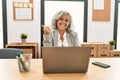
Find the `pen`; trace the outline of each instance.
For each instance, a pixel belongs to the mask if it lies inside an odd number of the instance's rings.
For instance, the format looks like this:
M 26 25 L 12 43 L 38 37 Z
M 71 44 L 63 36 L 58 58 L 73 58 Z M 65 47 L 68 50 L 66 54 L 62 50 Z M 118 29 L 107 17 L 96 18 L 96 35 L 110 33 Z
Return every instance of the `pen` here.
M 20 61 L 25 71 L 29 71 L 29 63 L 25 61 L 25 59 L 23 55 L 24 54 L 17 54 L 20 56 L 18 56 L 20 59 Z

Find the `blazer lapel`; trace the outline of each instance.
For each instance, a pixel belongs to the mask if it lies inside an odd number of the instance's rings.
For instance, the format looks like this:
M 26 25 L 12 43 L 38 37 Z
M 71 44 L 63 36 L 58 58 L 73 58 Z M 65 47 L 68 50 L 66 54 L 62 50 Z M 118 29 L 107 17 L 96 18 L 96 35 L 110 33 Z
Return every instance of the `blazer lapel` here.
M 53 32 L 53 42 L 51 42 L 55 45 L 53 46 L 56 47 L 58 46 L 58 31 L 56 30 L 54 31 Z
M 68 46 L 72 46 L 72 37 L 70 33 L 66 33 L 67 43 L 68 41 Z

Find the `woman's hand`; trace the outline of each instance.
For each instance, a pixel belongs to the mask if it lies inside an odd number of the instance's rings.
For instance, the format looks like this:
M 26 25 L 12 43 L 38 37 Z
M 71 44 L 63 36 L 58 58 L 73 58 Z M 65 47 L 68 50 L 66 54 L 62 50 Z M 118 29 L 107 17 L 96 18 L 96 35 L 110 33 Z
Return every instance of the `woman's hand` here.
M 45 35 L 49 35 L 51 31 L 51 29 L 47 26 L 45 27 L 44 25 L 43 30 L 44 28 L 44 33 Z

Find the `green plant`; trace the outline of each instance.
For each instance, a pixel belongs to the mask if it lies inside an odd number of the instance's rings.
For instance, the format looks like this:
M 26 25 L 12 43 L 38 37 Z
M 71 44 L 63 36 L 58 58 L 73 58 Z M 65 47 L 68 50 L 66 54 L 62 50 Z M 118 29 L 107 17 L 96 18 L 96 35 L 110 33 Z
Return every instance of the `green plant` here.
M 116 44 L 115 40 L 110 40 L 112 41 L 109 41 L 110 46 L 111 45 L 115 45 Z
M 28 34 L 22 33 L 21 34 L 21 39 L 27 39 L 28 36 L 26 35 Z

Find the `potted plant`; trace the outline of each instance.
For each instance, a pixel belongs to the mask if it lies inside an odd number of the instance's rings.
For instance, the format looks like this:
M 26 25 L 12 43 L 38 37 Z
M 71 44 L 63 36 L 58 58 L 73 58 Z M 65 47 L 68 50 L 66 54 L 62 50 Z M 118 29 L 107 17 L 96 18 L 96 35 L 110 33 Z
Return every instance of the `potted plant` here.
M 111 40 L 110 42 L 109 40 L 110 47 L 111 45 L 111 50 L 114 50 L 115 48 L 116 41 L 115 40 Z
M 28 34 L 22 33 L 21 32 L 20 38 L 21 36 L 21 41 L 22 43 L 26 43 L 26 40 L 28 36 L 26 35 Z

